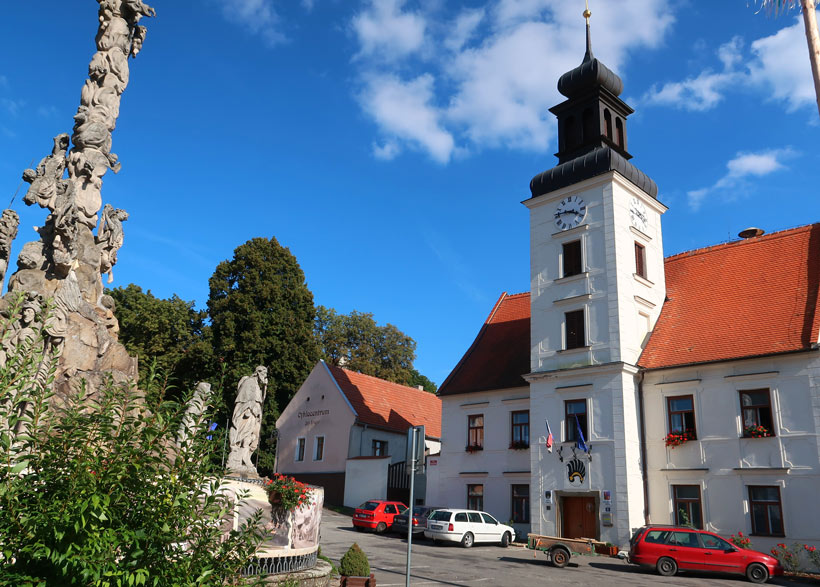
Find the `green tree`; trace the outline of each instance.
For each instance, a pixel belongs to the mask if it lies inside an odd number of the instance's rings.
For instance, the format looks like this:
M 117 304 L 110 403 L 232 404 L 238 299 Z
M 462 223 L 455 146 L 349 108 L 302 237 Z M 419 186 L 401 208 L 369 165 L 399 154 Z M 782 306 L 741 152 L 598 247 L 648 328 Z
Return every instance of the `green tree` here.
M 120 325 L 119 338 L 130 354 L 139 357 L 140 384 L 144 385 L 154 369 L 170 382 L 176 397 L 193 388 L 197 381 L 213 379 L 215 374 L 214 358 L 211 345 L 209 328 L 206 324 L 207 312 L 194 309 L 194 301 L 184 301 L 175 294 L 169 299 L 156 298 L 149 289 L 146 293 L 138 285 L 130 284 L 128 286 L 106 291 L 116 301 L 115 313 Z
M 304 381 L 319 357 L 318 348 L 313 336 L 314 307 L 312 294 L 306 285 L 304 275 L 295 257 L 273 237 L 269 239 L 257 237 L 235 248 L 233 259 L 220 262 L 209 282 L 210 290 L 208 303 L 215 355 L 224 363 L 225 375 L 226 404 L 232 406 L 237 382 L 241 376 L 250 375 L 258 364 L 268 367 L 269 394 L 265 407 L 258 456 L 259 472 L 273 472 L 275 445 L 272 434 L 279 406 L 284 407 Z
M 43 333 L 28 342 L 25 352 L 12 353 L 0 374 L 0 584 L 20 586 L 48 585 L 87 586 L 152 585 L 162 587 L 237 585 L 240 572 L 261 541 L 258 515 L 236 533 L 223 520 L 232 518 L 233 499 L 218 489 L 222 471 L 211 464 L 216 443 L 209 438 L 209 412 L 190 424 L 188 438 L 176 444 L 184 407 L 183 403 L 151 400 L 165 396 L 161 392 L 142 394 L 132 385 L 115 385 L 111 381 L 92 397 L 79 385 L 61 401 L 59 410 L 52 410 L 54 362 L 44 361 Z M 0 333 L 6 340 L 11 326 L 7 320 L 0 325 Z M 51 364 L 50 372 L 41 377 L 43 365 Z
M 339 314 L 333 309 L 319 306 L 316 311 L 314 330 L 323 358 L 328 363 L 398 383 L 414 386 L 423 385 L 427 391 L 435 391 L 436 385 L 413 368 L 415 356 L 416 342 L 390 323 L 379 327 L 372 314 L 354 311 L 347 315 Z

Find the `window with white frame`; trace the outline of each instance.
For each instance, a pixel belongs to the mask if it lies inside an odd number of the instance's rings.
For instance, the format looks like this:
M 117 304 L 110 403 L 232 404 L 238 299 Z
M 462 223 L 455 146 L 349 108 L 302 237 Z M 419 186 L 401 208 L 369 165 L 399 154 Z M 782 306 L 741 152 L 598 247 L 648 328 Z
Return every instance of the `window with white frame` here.
M 296 447 L 294 456 L 294 460 L 298 462 L 299 461 L 304 461 L 305 455 L 306 438 L 302 437 L 298 437 L 296 443 Z
M 319 461 L 323 460 L 324 444 L 325 436 L 316 436 L 314 444 L 314 450 L 313 461 Z

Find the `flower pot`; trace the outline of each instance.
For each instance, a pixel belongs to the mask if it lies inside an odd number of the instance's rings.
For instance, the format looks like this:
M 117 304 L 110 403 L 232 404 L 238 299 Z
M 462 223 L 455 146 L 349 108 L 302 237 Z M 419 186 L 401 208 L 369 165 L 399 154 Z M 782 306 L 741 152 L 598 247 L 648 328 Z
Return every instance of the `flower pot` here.
M 340 580 L 340 587 L 376 587 L 376 580 L 372 572 L 369 577 L 346 576 L 342 576 Z

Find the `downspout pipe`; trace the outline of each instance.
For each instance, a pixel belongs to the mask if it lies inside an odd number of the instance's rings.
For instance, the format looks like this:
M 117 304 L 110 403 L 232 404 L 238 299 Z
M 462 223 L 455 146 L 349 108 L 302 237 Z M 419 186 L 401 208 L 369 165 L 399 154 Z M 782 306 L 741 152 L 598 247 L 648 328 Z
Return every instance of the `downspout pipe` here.
M 647 455 L 646 434 L 645 413 L 643 383 L 645 371 L 641 370 L 639 374 L 638 385 L 639 414 L 640 432 L 640 442 L 641 464 L 643 487 L 644 509 L 644 522 L 646 525 L 650 524 L 649 501 L 649 493 Z

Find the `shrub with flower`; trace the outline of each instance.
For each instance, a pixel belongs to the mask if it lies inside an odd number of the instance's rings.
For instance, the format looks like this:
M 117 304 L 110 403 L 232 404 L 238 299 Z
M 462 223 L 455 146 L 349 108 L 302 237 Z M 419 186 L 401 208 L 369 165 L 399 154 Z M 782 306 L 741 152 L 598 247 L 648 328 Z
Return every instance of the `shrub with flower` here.
M 668 447 L 674 448 L 681 445 L 690 440 L 694 439 L 694 434 L 689 430 L 681 432 L 671 432 L 664 438 L 665 444 Z
M 797 543 L 795 543 L 790 547 L 783 543 L 778 543 L 770 552 L 777 559 L 786 572 L 796 572 L 800 570 L 800 564 L 799 558 L 800 550 L 804 549 Z
M 765 437 L 770 437 L 774 434 L 767 428 L 761 425 L 757 425 L 755 426 L 749 426 L 745 427 L 743 433 L 744 437 L 760 438 Z
M 751 540 L 740 531 L 736 534 L 738 535 L 732 534 L 730 540 L 733 544 L 739 548 L 744 549 L 751 549 Z
M 281 508 L 287 510 L 294 510 L 310 503 L 310 495 L 308 486 L 291 477 L 276 473 L 274 477 L 266 482 L 265 488 L 268 493 L 268 499 L 272 506 Z
M 820 553 L 815 546 L 805 545 L 804 543 L 803 547 L 805 552 L 806 552 L 815 568 L 815 572 L 820 571 Z

